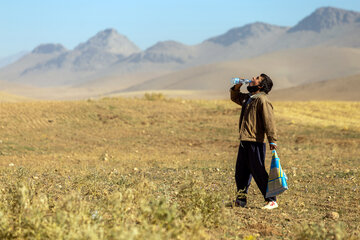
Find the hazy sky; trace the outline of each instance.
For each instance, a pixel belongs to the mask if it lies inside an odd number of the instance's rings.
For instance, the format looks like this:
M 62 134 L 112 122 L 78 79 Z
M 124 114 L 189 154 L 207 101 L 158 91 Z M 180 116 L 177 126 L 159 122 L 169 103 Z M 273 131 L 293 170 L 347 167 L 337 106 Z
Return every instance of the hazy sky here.
M 159 41 L 172 40 L 191 45 L 199 43 L 208 38 L 222 34 L 234 27 L 239 27 L 252 22 L 259 21 L 282 26 L 293 26 L 302 19 L 310 14 L 317 8 L 325 6 L 331 6 L 349 10 L 360 11 L 360 0 L 221 0 L 85 0 L 13 0 L 9 1 L 3 0 L 0 4 L 0 59 L 23 50 L 30 50 L 43 43 L 60 43 L 69 49 L 73 49 L 78 44 L 87 40 L 98 32 L 108 28 L 114 28 L 121 34 L 126 36 L 143 50 Z

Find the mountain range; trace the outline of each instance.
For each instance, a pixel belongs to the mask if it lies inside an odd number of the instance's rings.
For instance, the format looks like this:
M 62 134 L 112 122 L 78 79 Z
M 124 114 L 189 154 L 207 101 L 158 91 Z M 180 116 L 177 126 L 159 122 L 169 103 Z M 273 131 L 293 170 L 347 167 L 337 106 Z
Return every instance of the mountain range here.
M 17 53 L 10 56 L 5 57 L 0 59 L 0 68 L 4 67 L 11 64 L 11 63 L 15 62 L 21 58 L 25 55 L 29 53 L 26 51 L 21 51 Z
M 312 81 L 322 81 L 340 77 L 344 75 L 354 75 L 360 73 L 360 65 L 349 61 L 360 61 L 358 49 L 360 48 L 360 13 L 331 7 L 324 7 L 316 10 L 293 26 L 277 26 L 260 22 L 253 23 L 231 29 L 224 33 L 217 36 L 211 37 L 198 44 L 189 46 L 175 41 L 167 41 L 159 42 L 143 51 L 125 36 L 120 34 L 114 29 L 108 29 L 101 31 L 87 41 L 70 50 L 59 44 L 52 43 L 40 45 L 17 61 L 0 69 L 0 80 L 4 83 L 26 85 L 33 87 L 66 87 L 74 89 L 90 89 L 94 94 L 157 89 L 201 89 L 214 90 L 222 87 L 223 82 L 218 79 L 223 77 L 227 81 L 236 74 L 255 74 L 260 71 L 275 69 L 273 76 L 281 80 L 277 88 L 292 87 Z M 338 63 L 334 64 L 332 57 L 338 58 Z M 299 78 L 300 71 L 308 71 Z M 311 68 L 311 63 L 316 63 L 316 69 Z M 312 70 L 317 74 L 311 74 Z

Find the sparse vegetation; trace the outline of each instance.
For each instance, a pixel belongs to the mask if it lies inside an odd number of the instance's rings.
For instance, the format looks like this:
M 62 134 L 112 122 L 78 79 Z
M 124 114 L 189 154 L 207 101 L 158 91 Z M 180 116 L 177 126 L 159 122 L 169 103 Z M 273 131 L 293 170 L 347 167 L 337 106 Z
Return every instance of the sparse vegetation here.
M 282 239 L 360 239 L 359 217 L 360 187 L 360 102 L 275 102 L 274 106 L 279 134 L 279 154 L 282 166 L 288 175 L 289 190 L 279 197 L 279 208 L 273 211 L 260 210 L 264 203 L 260 193 L 255 186 L 250 187 L 248 208 L 225 208 L 226 203 L 234 199 L 235 192 L 234 169 L 238 145 L 237 131 L 240 108 L 229 101 L 217 101 L 166 99 L 161 95 L 150 95 L 141 99 L 106 98 L 101 100 L 62 102 L 40 102 L 0 103 L 0 239 Z M 270 153 L 266 162 L 270 164 Z
M 144 95 L 144 99 L 153 101 L 158 100 L 164 100 L 165 98 L 165 96 L 161 93 L 145 93 Z

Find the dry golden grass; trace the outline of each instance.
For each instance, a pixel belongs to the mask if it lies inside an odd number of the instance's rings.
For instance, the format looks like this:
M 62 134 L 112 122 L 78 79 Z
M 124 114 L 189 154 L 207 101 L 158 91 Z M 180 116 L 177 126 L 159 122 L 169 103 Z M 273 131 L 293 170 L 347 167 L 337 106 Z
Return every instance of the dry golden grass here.
M 274 106 L 279 134 L 279 154 L 282 165 L 289 178 L 289 190 L 279 197 L 279 208 L 273 211 L 264 211 L 259 208 L 265 204 L 254 182 L 250 188 L 248 209 L 226 208 L 225 203 L 232 200 L 235 194 L 234 169 L 238 145 L 237 130 L 240 108 L 229 101 L 166 99 L 160 94 L 137 99 L 108 98 L 92 101 L 0 103 L 0 238 L 35 239 L 248 239 L 332 239 L 358 239 L 360 235 L 358 222 L 360 213 L 360 128 L 360 102 L 275 102 Z M 268 153 L 267 165 L 271 159 Z
M 31 100 L 25 97 L 15 95 L 0 91 L 0 102 L 18 102 L 22 101 L 20 102 Z

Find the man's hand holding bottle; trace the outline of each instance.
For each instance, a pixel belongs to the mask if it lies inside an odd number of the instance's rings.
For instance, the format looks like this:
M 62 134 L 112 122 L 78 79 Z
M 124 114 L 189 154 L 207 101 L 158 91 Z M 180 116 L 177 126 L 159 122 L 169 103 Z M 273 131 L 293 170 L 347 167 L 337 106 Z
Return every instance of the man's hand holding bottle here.
M 234 88 L 235 91 L 238 91 L 243 84 L 248 84 L 252 81 L 251 80 L 243 78 L 232 78 L 231 82 L 235 85 Z

